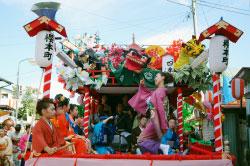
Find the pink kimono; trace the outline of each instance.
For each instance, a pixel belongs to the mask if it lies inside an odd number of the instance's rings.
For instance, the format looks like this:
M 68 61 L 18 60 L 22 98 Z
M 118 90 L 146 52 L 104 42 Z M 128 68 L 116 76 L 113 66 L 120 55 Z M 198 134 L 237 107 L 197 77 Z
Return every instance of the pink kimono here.
M 151 152 L 149 153 L 157 154 L 159 149 L 161 139 L 163 132 L 161 131 L 166 131 L 168 127 L 167 124 L 166 114 L 164 110 L 164 104 L 163 106 L 165 96 L 167 92 L 166 88 L 158 88 L 154 91 L 150 91 L 150 90 L 142 86 L 140 86 L 138 92 L 129 100 L 129 104 L 138 112 L 146 115 L 146 111 L 148 107 L 147 100 L 151 100 L 150 101 L 153 105 L 156 111 L 154 115 L 150 120 L 140 135 L 138 141 L 140 147 L 143 152 Z

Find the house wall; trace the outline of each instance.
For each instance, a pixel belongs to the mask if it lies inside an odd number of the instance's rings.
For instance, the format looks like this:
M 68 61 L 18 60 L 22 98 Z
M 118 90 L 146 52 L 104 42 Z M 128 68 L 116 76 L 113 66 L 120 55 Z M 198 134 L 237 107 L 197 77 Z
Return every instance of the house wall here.
M 242 126 L 244 121 L 244 123 L 246 122 L 245 109 L 242 110 L 238 109 L 224 109 L 223 112 L 225 116 L 225 119 L 223 123 L 223 133 L 224 139 L 227 137 L 230 143 L 230 152 L 237 157 L 237 165 L 239 166 L 243 166 L 245 165 L 244 160 L 246 159 L 245 156 L 244 151 L 247 146 L 247 143 L 246 124 L 243 128 Z M 244 131 L 245 128 L 245 133 Z

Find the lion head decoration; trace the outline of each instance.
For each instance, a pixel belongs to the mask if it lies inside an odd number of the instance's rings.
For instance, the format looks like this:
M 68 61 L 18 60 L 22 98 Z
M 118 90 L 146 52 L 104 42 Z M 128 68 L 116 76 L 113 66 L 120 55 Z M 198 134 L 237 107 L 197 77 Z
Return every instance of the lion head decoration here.
M 174 68 L 178 70 L 179 69 L 180 69 L 185 65 L 187 65 L 191 63 L 193 59 L 197 57 L 204 51 L 205 47 L 206 46 L 200 43 L 196 40 L 195 36 L 193 36 L 193 38 L 187 42 L 183 44 L 181 48 L 179 57 L 178 58 L 174 65 Z
M 145 54 L 142 52 L 138 51 L 134 49 L 129 49 L 128 54 L 127 52 L 126 56 L 125 60 L 126 58 L 125 66 L 128 70 L 135 71 L 141 71 L 143 67 L 144 68 L 147 65 L 149 61 L 149 57 Z

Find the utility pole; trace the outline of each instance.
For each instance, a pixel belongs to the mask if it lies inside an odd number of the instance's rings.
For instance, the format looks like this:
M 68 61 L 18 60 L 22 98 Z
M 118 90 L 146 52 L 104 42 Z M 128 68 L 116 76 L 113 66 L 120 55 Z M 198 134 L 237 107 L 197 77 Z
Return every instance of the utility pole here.
M 194 34 L 197 38 L 197 30 L 198 32 L 197 25 L 197 21 L 196 6 L 196 0 L 192 0 L 191 10 L 193 18 L 193 26 L 194 30 Z
M 165 0 L 167 1 L 171 3 L 172 3 L 183 6 L 190 8 L 192 14 L 193 20 L 194 35 L 197 37 L 198 30 L 197 19 L 196 8 L 196 4 L 197 0 L 191 0 L 192 2 L 191 1 L 191 6 L 186 4 L 180 3 L 173 0 Z

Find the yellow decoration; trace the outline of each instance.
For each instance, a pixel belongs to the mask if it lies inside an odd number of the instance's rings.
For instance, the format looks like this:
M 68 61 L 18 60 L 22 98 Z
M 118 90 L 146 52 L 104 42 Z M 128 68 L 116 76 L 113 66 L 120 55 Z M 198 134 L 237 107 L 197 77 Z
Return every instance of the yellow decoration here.
M 150 56 L 152 57 L 159 56 L 157 57 L 162 57 L 165 53 L 165 51 L 161 46 L 155 45 L 151 45 L 153 46 L 148 46 L 150 47 L 146 48 L 145 53 Z
M 174 68 L 178 70 L 179 69 L 186 65 L 190 64 L 190 58 L 195 58 L 200 55 L 203 51 L 205 47 L 203 44 L 197 42 L 196 38 L 193 38 L 183 45 L 183 47 L 181 48 L 179 57 L 175 63 L 174 66 Z

